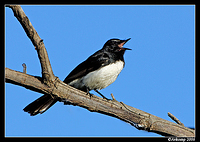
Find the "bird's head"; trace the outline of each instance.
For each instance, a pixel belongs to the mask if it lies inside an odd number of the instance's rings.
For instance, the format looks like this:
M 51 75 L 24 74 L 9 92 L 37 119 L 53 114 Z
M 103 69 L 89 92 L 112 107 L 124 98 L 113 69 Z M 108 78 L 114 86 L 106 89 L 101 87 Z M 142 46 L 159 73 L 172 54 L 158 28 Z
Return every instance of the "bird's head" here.
M 123 47 L 123 46 L 126 42 L 130 40 L 132 38 L 125 39 L 127 40 L 122 40 L 114 38 L 109 40 L 104 44 L 103 49 L 109 52 L 116 53 L 120 53 L 125 54 L 123 53 L 127 50 L 131 50 L 132 49 L 126 48 Z

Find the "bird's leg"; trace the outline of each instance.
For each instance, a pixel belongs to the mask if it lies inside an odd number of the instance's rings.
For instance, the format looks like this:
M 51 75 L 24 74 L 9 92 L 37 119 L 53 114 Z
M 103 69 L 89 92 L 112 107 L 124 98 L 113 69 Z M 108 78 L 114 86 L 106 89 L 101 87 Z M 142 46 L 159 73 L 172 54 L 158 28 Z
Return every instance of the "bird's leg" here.
M 91 97 L 94 95 L 89 92 L 90 91 L 88 87 L 87 88 L 87 94 L 85 94 L 90 96 L 90 100 L 91 98 Z
M 112 100 L 107 98 L 98 91 L 95 89 L 94 91 L 96 92 L 104 98 L 102 99 L 110 100 Z

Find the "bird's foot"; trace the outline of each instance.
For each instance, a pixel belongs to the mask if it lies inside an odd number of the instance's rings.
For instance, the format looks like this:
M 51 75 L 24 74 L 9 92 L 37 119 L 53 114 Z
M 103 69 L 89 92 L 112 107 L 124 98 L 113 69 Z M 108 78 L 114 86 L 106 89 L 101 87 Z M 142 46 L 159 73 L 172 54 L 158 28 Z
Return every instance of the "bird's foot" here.
M 90 100 L 92 96 L 93 98 L 93 94 L 89 93 L 90 98 Z
M 87 94 L 85 94 L 90 96 L 90 100 L 92 96 L 93 98 L 93 94 L 90 93 L 88 87 L 87 90 Z

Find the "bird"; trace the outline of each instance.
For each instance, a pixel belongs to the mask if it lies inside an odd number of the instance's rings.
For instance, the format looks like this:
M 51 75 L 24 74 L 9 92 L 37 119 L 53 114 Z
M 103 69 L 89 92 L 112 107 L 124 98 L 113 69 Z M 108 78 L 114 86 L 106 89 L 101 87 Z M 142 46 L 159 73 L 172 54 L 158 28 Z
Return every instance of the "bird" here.
M 125 51 L 127 50 L 131 50 L 132 49 L 123 47 L 124 44 L 132 38 L 129 38 L 125 40 L 121 40 L 117 38 L 112 38 L 107 41 L 103 46 L 103 48 L 99 50 L 90 56 L 88 58 L 73 69 L 64 80 L 63 82 L 73 87 L 83 91 L 90 95 L 89 91 L 93 90 L 103 97 L 103 99 L 110 100 L 98 91 L 105 88 L 111 84 L 115 81 L 125 65 L 124 56 Z M 41 114 L 45 112 L 47 110 L 58 101 L 60 101 L 58 97 L 47 94 L 44 94 L 44 95 L 34 101 L 28 105 L 23 109 L 24 111 L 29 113 L 32 117 L 40 113 Z

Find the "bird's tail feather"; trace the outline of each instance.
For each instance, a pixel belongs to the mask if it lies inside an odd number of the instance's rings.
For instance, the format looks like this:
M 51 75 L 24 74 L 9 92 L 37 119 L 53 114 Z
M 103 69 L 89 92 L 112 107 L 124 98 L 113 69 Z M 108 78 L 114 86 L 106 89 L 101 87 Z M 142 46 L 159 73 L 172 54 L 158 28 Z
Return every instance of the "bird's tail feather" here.
M 24 111 L 30 113 L 31 116 L 37 115 L 38 113 L 42 114 L 43 113 L 47 110 L 58 101 L 58 97 L 53 98 L 51 95 L 46 94 L 42 96 L 28 105 L 23 109 Z

